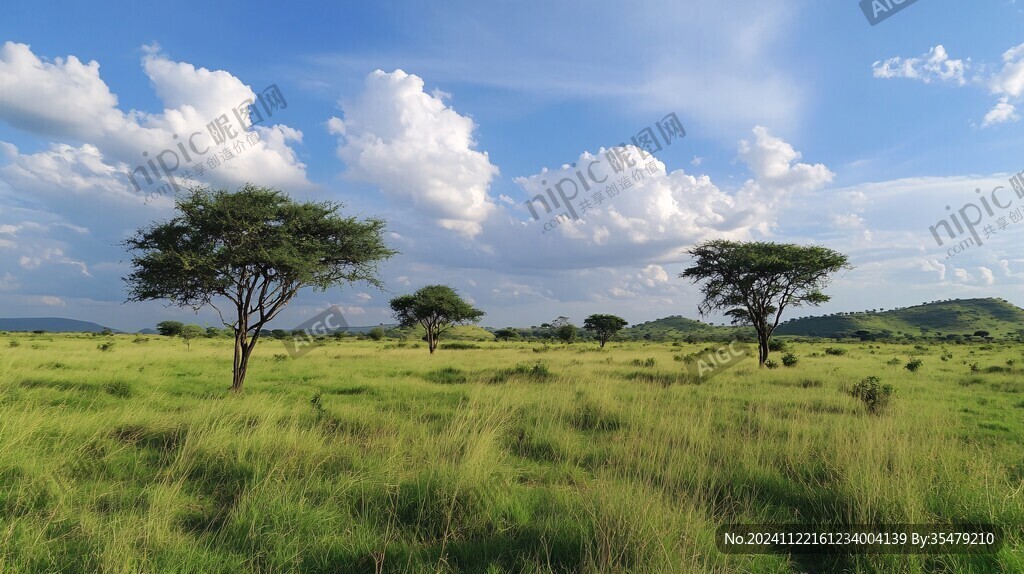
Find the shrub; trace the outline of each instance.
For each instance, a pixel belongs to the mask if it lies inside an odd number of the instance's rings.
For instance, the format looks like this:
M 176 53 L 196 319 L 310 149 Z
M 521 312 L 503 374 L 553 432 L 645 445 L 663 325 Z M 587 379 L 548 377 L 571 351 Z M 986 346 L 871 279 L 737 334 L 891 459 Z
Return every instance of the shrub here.
M 899 365 L 902 361 L 898 358 L 895 357 L 886 362 L 888 365 L 893 366 Z
M 385 338 L 385 332 L 383 328 L 379 327 L 375 327 L 368 332 L 369 338 L 375 341 L 379 341 Z
M 465 350 L 480 349 L 483 348 L 479 345 L 470 343 L 458 342 L 450 342 L 450 343 L 441 344 L 441 348 L 447 350 Z
M 979 364 L 976 362 L 970 364 L 970 371 L 973 372 L 979 372 L 980 370 Z
M 114 342 L 112 341 L 108 341 L 97 346 L 98 350 L 106 352 L 107 351 L 111 351 L 114 346 Z
M 132 394 L 133 389 L 130 383 L 126 381 L 114 381 L 106 384 L 104 387 L 105 392 L 113 396 L 121 398 L 129 398 Z
M 769 360 L 771 359 L 765 361 L 764 366 L 768 368 L 769 369 L 774 369 L 778 368 L 779 364 L 773 360 Z
M 645 360 L 635 359 L 630 363 L 632 366 L 645 367 L 651 368 L 655 366 L 657 361 L 652 357 Z
M 771 352 L 782 352 L 786 350 L 787 346 L 786 341 L 778 339 L 773 339 L 768 342 L 768 347 Z
M 903 367 L 912 372 L 916 372 L 923 364 L 922 360 L 917 358 L 913 358 Z
M 793 367 L 797 365 L 799 361 L 798 357 L 790 352 L 783 355 L 782 359 L 782 364 L 786 367 Z
M 545 365 L 538 363 L 532 365 L 520 364 L 513 368 L 508 368 L 497 371 L 490 381 L 493 383 L 503 383 L 513 377 L 520 377 L 529 379 L 538 382 L 547 380 L 554 375 Z
M 870 376 L 856 384 L 850 392 L 852 396 L 861 400 L 865 405 L 869 413 L 873 414 L 877 414 L 887 407 L 895 391 L 891 384 L 882 384 L 880 380 L 877 376 Z
M 428 381 L 440 384 L 462 384 L 468 381 L 467 375 L 460 369 L 453 367 L 446 367 L 426 373 L 423 378 Z
M 11 340 L 10 342 L 9 340 L 9 347 L 11 348 L 15 348 L 19 346 L 20 346 L 20 342 L 15 340 Z
M 844 349 L 831 347 L 827 347 L 824 351 L 826 355 L 839 356 L 845 355 L 847 351 Z

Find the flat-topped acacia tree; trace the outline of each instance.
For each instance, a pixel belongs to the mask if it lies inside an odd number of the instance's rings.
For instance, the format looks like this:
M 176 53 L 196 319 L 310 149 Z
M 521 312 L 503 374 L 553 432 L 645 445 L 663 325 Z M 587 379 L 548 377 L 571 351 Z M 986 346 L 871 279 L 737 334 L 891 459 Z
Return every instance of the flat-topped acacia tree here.
M 263 329 L 304 286 L 323 291 L 333 286 L 361 281 L 380 287 L 377 264 L 395 254 L 383 243 L 384 220 L 370 218 L 362 221 L 339 214 L 340 203 L 296 202 L 279 190 L 247 185 L 235 192 L 198 188 L 176 201 L 176 215 L 171 219 L 139 230 L 124 243 L 132 255 L 133 272 L 126 277 L 130 301 L 167 300 L 172 304 L 197 310 L 208 305 L 217 311 L 224 325 L 234 331 L 235 347 L 231 390 L 240 391 L 246 376 L 248 361 Z
M 680 277 L 699 283 L 703 299 L 698 308 L 702 316 L 721 309 L 736 324 L 753 326 L 759 338 L 759 365 L 764 365 L 769 353 L 768 343 L 786 307 L 816 306 L 830 299 L 821 292 L 834 274 L 843 269 L 850 269 L 847 256 L 825 247 L 765 242 L 741 242 L 725 240 L 713 240 L 699 244 L 687 252 L 697 259 L 692 266 L 684 270 Z
M 453 325 L 478 321 L 486 313 L 473 307 L 459 296 L 453 288 L 443 285 L 428 285 L 411 294 L 394 298 L 389 302 L 394 316 L 404 328 L 419 324 L 425 328 L 429 352 L 433 354 L 437 347 L 440 335 Z

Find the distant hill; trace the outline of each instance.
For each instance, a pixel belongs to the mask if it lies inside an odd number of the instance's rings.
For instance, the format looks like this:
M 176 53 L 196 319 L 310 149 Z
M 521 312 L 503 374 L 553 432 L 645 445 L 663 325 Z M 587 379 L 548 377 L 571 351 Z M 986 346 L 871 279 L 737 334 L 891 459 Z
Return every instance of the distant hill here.
M 954 335 L 972 335 L 978 331 L 986 331 L 993 337 L 1024 334 L 1024 310 L 1002 299 L 986 298 L 982 299 L 959 299 L 930 303 L 898 309 L 845 313 L 795 319 L 780 325 L 776 331 L 776 335 L 792 335 L 817 337 L 853 336 L 858 331 L 866 331 L 872 334 L 945 336 Z
M 108 327 L 96 323 L 72 319 L 51 317 L 42 318 L 0 318 L 0 331 L 34 331 L 41 330 L 49 332 L 101 332 Z M 119 330 L 111 329 L 115 332 Z
M 731 338 L 737 336 L 748 337 L 753 336 L 753 329 L 748 327 L 716 326 L 696 320 L 678 316 L 671 316 L 635 325 L 623 330 L 618 334 L 617 339 L 632 340 L 643 339 L 657 341 L 669 341 L 684 340 L 688 338 L 708 339 Z

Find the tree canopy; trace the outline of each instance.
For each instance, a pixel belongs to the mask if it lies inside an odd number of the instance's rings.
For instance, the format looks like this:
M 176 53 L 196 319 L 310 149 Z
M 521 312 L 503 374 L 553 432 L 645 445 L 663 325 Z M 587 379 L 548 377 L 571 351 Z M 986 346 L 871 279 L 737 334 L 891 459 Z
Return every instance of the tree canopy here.
M 847 256 L 824 247 L 766 242 L 741 242 L 726 240 L 713 240 L 699 244 L 687 252 L 697 260 L 679 276 L 700 284 L 703 299 L 697 308 L 702 316 L 718 311 L 731 318 L 733 323 L 753 326 L 759 338 L 759 364 L 764 365 L 769 353 L 768 343 L 786 308 L 809 305 L 816 306 L 830 299 L 822 291 L 829 283 L 833 274 L 841 270 L 850 268 Z
M 618 316 L 607 314 L 593 314 L 586 318 L 583 325 L 584 329 L 595 333 L 599 342 L 600 347 L 604 347 L 605 343 L 628 324 L 627 321 Z
M 173 305 L 195 309 L 210 306 L 218 312 L 224 325 L 232 329 L 235 337 L 232 390 L 240 390 L 245 377 L 248 360 L 262 330 L 304 286 L 322 291 L 344 283 L 363 282 L 379 287 L 377 263 L 396 254 L 383 243 L 384 221 L 379 219 L 360 220 L 339 215 L 340 203 L 296 202 L 279 190 L 247 185 L 235 192 L 197 188 L 176 201 L 176 215 L 171 219 L 139 230 L 124 242 L 132 254 L 133 272 L 126 277 L 130 301 L 167 300 Z
M 430 354 L 435 352 L 441 334 L 455 324 L 477 322 L 486 313 L 473 307 L 461 298 L 453 288 L 443 285 L 428 285 L 409 295 L 400 296 L 391 300 L 390 305 L 395 319 L 399 321 L 403 327 L 413 326 L 418 324 L 424 327 Z

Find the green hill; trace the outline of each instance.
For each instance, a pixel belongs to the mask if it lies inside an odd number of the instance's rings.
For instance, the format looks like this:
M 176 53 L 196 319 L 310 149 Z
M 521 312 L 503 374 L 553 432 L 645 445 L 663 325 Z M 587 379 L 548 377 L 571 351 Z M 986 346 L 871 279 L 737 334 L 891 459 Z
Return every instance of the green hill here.
M 895 336 L 906 335 L 936 337 L 972 336 L 979 331 L 986 331 L 993 337 L 1015 336 L 1024 334 L 1024 309 L 1019 308 L 1002 299 L 986 298 L 941 301 L 893 310 L 876 310 L 852 313 L 843 313 L 790 320 L 779 326 L 775 334 L 817 337 L 854 337 L 859 330 L 867 332 L 866 336 Z
M 647 339 L 656 341 L 673 340 L 682 340 L 689 337 L 708 338 L 728 337 L 737 334 L 746 334 L 751 329 L 734 327 L 714 326 L 700 321 L 678 316 L 671 316 L 635 325 L 620 332 L 617 339 Z

